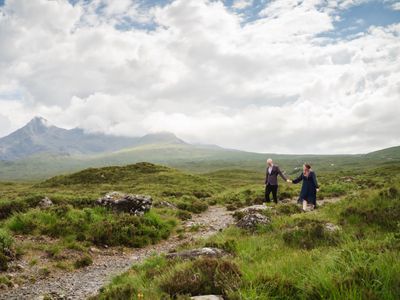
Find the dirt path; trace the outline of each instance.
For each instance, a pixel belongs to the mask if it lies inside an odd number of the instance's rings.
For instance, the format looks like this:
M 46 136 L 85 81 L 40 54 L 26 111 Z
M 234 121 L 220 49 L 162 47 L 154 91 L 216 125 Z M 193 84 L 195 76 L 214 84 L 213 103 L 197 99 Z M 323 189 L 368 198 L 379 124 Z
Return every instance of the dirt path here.
M 99 289 L 110 281 L 115 276 L 129 269 L 132 264 L 140 262 L 154 253 L 165 253 L 185 243 L 212 235 L 233 223 L 233 219 L 230 213 L 223 207 L 214 206 L 209 208 L 206 212 L 193 216 L 192 220 L 186 222 L 184 226 L 193 226 L 198 227 L 198 231 L 187 233 L 185 237 L 180 239 L 176 236 L 173 236 L 167 240 L 163 241 L 156 245 L 152 245 L 145 248 L 133 250 L 125 254 L 119 254 L 111 256 L 104 256 L 100 255 L 95 260 L 93 265 L 79 270 L 57 274 L 40 280 L 35 283 L 26 284 L 17 288 L 0 293 L 0 299 L 43 299 L 43 295 L 54 295 L 54 299 L 85 299 L 90 296 L 96 294 Z

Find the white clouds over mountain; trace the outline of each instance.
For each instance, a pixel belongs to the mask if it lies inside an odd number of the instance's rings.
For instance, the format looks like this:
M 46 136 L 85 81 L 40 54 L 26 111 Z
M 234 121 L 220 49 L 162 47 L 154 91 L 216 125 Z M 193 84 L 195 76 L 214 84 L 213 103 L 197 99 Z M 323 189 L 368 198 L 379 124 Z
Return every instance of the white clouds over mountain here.
M 143 7 L 139 2 L 96 0 L 88 3 L 79 1 L 73 5 L 65 1 L 25 0 L 8 0 L 0 11 L 0 134 L 6 134 L 35 115 L 42 115 L 57 125 L 70 127 L 79 126 L 88 130 L 125 135 L 139 135 L 151 131 L 171 131 L 189 141 L 219 144 L 223 146 L 257 151 L 302 153 L 309 152 L 329 153 L 360 152 L 400 143 L 400 118 L 400 23 L 381 27 L 371 26 L 368 31 L 355 36 L 332 40 L 322 35 L 333 30 L 340 11 L 358 4 L 350 1 L 271 1 L 266 3 L 253 21 L 243 22 L 243 16 L 235 10 L 251 7 L 253 1 L 235 1 L 230 8 L 221 1 L 191 0 L 176 0 L 166 5 Z

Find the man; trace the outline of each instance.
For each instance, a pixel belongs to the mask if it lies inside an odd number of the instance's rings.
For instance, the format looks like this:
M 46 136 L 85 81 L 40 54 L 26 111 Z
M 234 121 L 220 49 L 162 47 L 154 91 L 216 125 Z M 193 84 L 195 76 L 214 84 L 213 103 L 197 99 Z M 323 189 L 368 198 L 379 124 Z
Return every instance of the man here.
M 279 167 L 276 165 L 274 165 L 272 159 L 269 158 L 267 161 L 267 166 L 265 184 L 266 184 L 265 191 L 265 200 L 268 204 L 270 201 L 270 197 L 271 191 L 275 203 L 279 202 L 278 201 L 277 199 L 278 183 L 278 175 L 280 175 L 285 181 L 290 182 L 291 182 L 281 171 Z

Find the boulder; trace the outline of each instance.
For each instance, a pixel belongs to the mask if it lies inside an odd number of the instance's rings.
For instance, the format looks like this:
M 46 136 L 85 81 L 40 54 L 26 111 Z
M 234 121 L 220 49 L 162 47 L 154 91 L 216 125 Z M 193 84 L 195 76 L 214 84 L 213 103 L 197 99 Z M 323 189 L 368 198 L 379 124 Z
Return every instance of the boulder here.
M 170 253 L 165 256 L 168 258 L 174 258 L 189 259 L 193 259 L 199 257 L 207 257 L 218 258 L 228 254 L 226 252 L 222 250 L 217 248 L 203 247 L 204 248 L 200 248 L 182 251 L 178 252 Z
M 47 197 L 43 198 L 38 204 L 38 207 L 43 208 L 47 208 L 53 206 L 53 202 Z
M 116 192 L 112 192 L 107 194 L 103 197 L 97 200 L 97 204 L 101 206 L 108 207 L 116 211 L 121 212 L 125 212 L 136 215 L 143 215 L 145 212 L 149 211 L 152 205 L 152 200 L 151 196 L 143 195 L 137 195 L 127 194 Z
M 266 225 L 268 224 L 272 221 L 267 217 L 258 213 L 249 213 L 241 218 L 236 224 L 239 227 L 243 229 L 248 229 L 253 230 L 254 228 L 255 230 L 258 225 Z
M 190 298 L 190 299 L 199 300 L 224 300 L 222 296 L 216 295 L 205 295 L 201 296 L 195 296 Z

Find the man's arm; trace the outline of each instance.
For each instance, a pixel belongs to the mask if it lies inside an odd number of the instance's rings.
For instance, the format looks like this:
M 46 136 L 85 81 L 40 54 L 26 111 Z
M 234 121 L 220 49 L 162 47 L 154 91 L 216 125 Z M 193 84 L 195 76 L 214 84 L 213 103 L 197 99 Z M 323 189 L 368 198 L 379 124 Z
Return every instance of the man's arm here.
M 268 175 L 269 177 L 268 168 L 266 171 L 265 182 L 266 185 L 268 182 Z
M 280 175 L 283 180 L 287 181 L 288 179 L 281 171 L 279 167 L 277 165 L 277 170 L 279 175 Z

